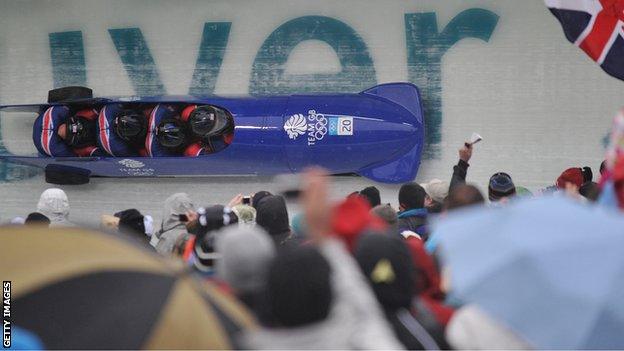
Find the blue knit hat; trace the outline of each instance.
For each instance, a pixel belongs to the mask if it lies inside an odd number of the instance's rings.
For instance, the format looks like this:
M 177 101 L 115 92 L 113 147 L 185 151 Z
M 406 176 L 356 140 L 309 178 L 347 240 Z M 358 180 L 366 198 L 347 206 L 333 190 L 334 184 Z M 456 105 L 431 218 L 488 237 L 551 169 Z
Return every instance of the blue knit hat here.
M 516 189 L 511 177 L 511 176 L 504 172 L 500 172 L 493 175 L 490 179 L 488 189 L 488 195 L 490 201 L 499 201 L 501 198 L 515 195 Z

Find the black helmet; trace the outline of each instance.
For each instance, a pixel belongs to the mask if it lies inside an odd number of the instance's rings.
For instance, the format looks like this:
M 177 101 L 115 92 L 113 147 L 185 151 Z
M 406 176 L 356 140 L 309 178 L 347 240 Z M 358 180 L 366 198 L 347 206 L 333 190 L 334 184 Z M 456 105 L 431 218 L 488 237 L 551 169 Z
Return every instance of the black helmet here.
M 171 149 L 178 149 L 182 147 L 186 144 L 186 134 L 183 126 L 179 120 L 173 119 L 164 119 L 158 126 L 156 130 L 157 139 L 160 144 L 165 147 Z
M 191 113 L 188 121 L 192 134 L 197 137 L 204 138 L 208 138 L 215 135 L 221 134 L 229 125 L 226 112 L 219 108 L 207 105 L 203 105 L 194 109 Z
M 117 135 L 122 139 L 129 142 L 135 141 L 145 137 L 147 130 L 147 120 L 141 113 L 131 110 L 121 110 L 117 115 L 114 121 L 114 129 Z
M 72 147 L 80 147 L 96 143 L 96 122 L 76 115 L 71 117 L 65 122 L 66 134 L 65 142 Z

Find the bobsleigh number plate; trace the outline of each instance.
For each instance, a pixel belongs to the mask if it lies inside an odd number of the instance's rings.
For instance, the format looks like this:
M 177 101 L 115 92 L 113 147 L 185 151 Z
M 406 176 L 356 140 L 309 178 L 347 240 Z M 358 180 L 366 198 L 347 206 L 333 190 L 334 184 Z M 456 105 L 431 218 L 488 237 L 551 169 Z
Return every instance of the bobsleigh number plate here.
M 329 135 L 346 136 L 353 136 L 353 128 L 354 126 L 353 121 L 353 117 L 334 117 L 329 119 Z

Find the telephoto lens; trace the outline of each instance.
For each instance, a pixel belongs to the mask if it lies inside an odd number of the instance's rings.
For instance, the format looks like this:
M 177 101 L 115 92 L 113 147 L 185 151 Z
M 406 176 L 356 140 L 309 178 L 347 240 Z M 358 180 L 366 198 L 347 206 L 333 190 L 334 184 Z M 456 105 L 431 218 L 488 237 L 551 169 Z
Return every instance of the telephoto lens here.
M 197 240 L 204 237 L 208 232 L 215 231 L 225 226 L 236 223 L 238 222 L 238 218 L 234 212 L 229 207 L 225 207 L 221 205 L 216 205 L 205 208 L 201 207 L 197 210 L 198 215 L 198 223 L 189 230 L 190 233 L 196 235 Z

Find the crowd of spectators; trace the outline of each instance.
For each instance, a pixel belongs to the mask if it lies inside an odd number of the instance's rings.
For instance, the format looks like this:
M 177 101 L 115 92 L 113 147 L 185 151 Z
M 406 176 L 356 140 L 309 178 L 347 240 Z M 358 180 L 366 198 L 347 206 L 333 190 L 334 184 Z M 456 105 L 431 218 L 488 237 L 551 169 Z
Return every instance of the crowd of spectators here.
M 466 182 L 473 147 L 466 143 L 459 151 L 459 160 L 452 170 L 449 182 L 437 179 L 421 184 L 414 182 L 401 185 L 396 203 L 382 204 L 379 190 L 373 185 L 347 195 L 339 202 L 333 204 L 328 195 L 329 178 L 322 169 L 311 169 L 302 174 L 302 187 L 296 200 L 303 212 L 290 216 L 285 196 L 260 190 L 248 197 L 238 194 L 228 204 L 200 207 L 187 193 L 175 193 L 165 200 L 160 223 L 132 208 L 101 217 L 101 230 L 119 234 L 167 258 L 182 261 L 201 279 L 211 280 L 245 305 L 255 317 L 260 327 L 241 336 L 241 344 L 254 349 L 440 349 L 474 347 L 465 341 L 465 308 L 457 319 L 459 305 L 448 298 L 436 237 L 430 228 L 431 219 L 442 220 L 452 212 L 471 206 L 503 207 L 521 197 L 544 196 L 553 192 L 562 192 L 581 202 L 594 202 L 601 192 L 589 167 L 569 168 L 553 181 L 553 185 L 534 194 L 525 188 L 516 186 L 511 176 L 503 171 L 491 176 L 485 195 L 475 185 Z M 53 188 L 42 192 L 36 212 L 12 220 L 13 225 L 75 226 L 69 220 L 69 201 L 62 189 Z M 529 346 L 514 334 L 491 320 L 487 314 L 471 306 L 467 314 L 478 319 L 491 347 L 525 348 Z

